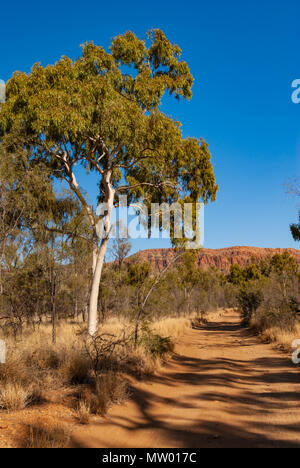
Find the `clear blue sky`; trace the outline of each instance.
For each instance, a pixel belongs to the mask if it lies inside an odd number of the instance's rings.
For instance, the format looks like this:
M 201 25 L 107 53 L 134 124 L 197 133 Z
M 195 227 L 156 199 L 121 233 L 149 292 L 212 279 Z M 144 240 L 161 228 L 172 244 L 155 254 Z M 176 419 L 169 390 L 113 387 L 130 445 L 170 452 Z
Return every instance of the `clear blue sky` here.
M 300 145 L 300 106 L 291 102 L 291 82 L 300 77 L 300 0 L 270 1 L 180 1 L 174 0 L 156 1 L 77 1 L 54 0 L 48 3 L 29 1 L 2 2 L 0 28 L 0 78 L 7 81 L 15 70 L 29 71 L 33 63 L 39 61 L 44 65 L 55 62 L 62 54 L 75 58 L 80 54 L 79 45 L 89 39 L 107 48 L 112 37 L 129 29 L 142 38 L 151 27 L 161 28 L 171 40 L 180 46 L 195 78 L 192 101 L 187 103 L 164 100 L 164 110 L 182 123 L 185 136 L 204 137 L 210 145 L 217 181 L 220 187 L 217 201 L 205 208 L 205 248 L 218 248 L 236 245 L 246 245 L 266 247 L 300 247 L 292 240 L 288 227 L 290 223 L 297 220 L 297 201 L 285 193 L 285 182 L 299 175 Z M 165 246 L 166 242 L 139 241 L 133 249 Z M 90 197 L 96 192 L 89 188 Z

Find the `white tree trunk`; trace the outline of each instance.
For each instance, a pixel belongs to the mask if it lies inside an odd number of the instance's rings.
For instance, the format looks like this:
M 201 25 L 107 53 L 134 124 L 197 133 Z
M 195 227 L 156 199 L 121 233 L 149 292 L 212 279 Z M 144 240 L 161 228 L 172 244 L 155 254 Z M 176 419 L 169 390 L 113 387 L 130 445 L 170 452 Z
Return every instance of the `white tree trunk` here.
M 93 336 L 97 334 L 98 324 L 98 303 L 99 289 L 102 272 L 111 226 L 111 214 L 113 206 L 115 191 L 110 182 L 111 173 L 107 173 L 105 182 L 107 197 L 106 204 L 107 202 L 107 215 L 105 216 L 104 227 L 104 232 L 100 247 L 99 248 L 96 242 L 93 251 L 93 276 L 92 283 L 89 306 L 88 329 L 89 334 Z
M 107 214 L 105 217 L 104 226 L 105 232 L 100 247 L 98 245 L 100 240 L 97 231 L 97 223 L 92 209 L 88 204 L 81 192 L 70 162 L 68 159 L 68 155 L 66 151 L 62 157 L 60 153 L 55 156 L 59 159 L 63 160 L 68 176 L 68 182 L 71 189 L 79 199 L 87 214 L 92 228 L 94 232 L 94 241 L 92 267 L 93 276 L 89 304 L 88 329 L 89 334 L 93 336 L 97 333 L 98 323 L 98 315 L 97 310 L 99 290 L 100 283 L 104 260 L 111 227 L 111 212 L 113 207 L 115 191 L 112 186 L 111 180 L 112 174 L 112 160 L 113 154 L 109 152 L 109 166 L 107 170 L 103 171 L 96 167 L 103 177 L 103 181 L 105 188 L 105 201 L 107 205 Z
M 104 261 L 105 255 L 107 248 L 108 238 L 103 239 L 101 246 L 100 246 L 95 264 L 93 263 L 93 275 L 89 306 L 88 325 L 88 331 L 91 336 L 93 336 L 97 333 L 98 323 L 98 310 L 97 312 L 99 289 L 100 283 Z

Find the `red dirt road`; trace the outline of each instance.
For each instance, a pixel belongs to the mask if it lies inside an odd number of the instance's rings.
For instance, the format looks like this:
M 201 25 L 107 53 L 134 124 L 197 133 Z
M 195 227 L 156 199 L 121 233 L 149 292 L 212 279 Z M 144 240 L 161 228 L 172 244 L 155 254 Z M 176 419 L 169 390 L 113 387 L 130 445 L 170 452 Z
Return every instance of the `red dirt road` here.
M 132 398 L 124 405 L 112 408 L 107 419 L 78 429 L 72 434 L 72 447 L 81 447 L 125 448 L 132 447 L 178 448 L 233 447 L 300 447 L 300 368 L 291 363 L 288 357 L 274 350 L 271 345 L 263 344 L 246 329 L 241 328 L 238 316 L 230 312 L 202 328 L 188 331 L 180 340 L 176 348 L 176 354 L 160 374 L 155 376 L 149 382 L 139 382 L 134 385 Z

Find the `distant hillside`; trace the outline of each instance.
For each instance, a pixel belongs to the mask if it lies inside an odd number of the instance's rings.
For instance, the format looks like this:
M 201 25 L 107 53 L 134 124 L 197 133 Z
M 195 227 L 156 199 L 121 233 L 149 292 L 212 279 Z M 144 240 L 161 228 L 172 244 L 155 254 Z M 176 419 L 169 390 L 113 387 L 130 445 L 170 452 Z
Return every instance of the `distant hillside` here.
M 277 253 L 281 254 L 287 251 L 294 256 L 300 267 L 300 251 L 296 249 L 290 248 L 285 249 L 281 248 L 265 248 L 236 246 L 222 249 L 201 249 L 198 258 L 198 265 L 204 268 L 215 267 L 225 272 L 228 272 L 232 264 L 239 264 L 240 266 L 244 266 L 252 261 L 253 257 L 261 260 L 271 256 Z M 137 260 L 141 262 L 149 262 L 154 270 L 160 270 L 167 265 L 173 259 L 176 254 L 172 248 L 167 249 L 152 249 L 140 251 L 132 256 L 128 257 L 127 261 Z

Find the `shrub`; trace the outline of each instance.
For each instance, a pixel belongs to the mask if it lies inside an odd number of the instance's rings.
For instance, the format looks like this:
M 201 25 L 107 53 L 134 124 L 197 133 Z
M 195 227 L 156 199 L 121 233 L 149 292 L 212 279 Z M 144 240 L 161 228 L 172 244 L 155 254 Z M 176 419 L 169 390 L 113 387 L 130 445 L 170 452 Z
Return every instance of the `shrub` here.
M 56 369 L 60 366 L 61 360 L 58 351 L 49 346 L 39 347 L 35 349 L 32 353 L 27 356 L 27 365 L 31 367 L 36 367 L 41 370 Z
M 268 308 L 268 307 L 264 305 L 260 307 L 257 311 L 255 315 L 255 321 L 256 327 L 259 331 L 263 331 L 270 328 L 275 327 L 279 328 L 283 331 L 293 331 L 295 327 L 296 319 L 295 313 L 291 310 L 289 306 L 283 304 L 277 309 Z
M 257 286 L 250 283 L 239 291 L 238 298 L 238 302 L 241 309 L 242 323 L 243 325 L 247 326 L 250 324 L 252 316 L 255 312 L 261 303 L 263 299 L 263 295 L 261 291 Z
M 65 374 L 65 378 L 67 382 L 73 385 L 88 383 L 90 380 L 91 364 L 87 356 L 82 352 L 78 351 L 74 353 L 69 355 L 68 355 L 64 369 L 61 371 Z
M 105 415 L 112 404 L 117 403 L 121 403 L 126 398 L 127 394 L 127 386 L 125 380 L 121 376 L 117 374 L 113 371 L 109 371 L 99 376 L 98 376 L 94 384 L 94 387 L 92 393 L 89 393 L 89 401 L 86 401 L 86 403 L 90 408 L 91 413 L 96 414 Z
M 159 335 L 148 332 L 142 336 L 140 340 L 140 344 L 145 347 L 146 351 L 155 357 L 162 357 L 166 354 L 173 351 L 174 347 L 172 341 L 170 337 L 163 337 Z
M 45 399 L 41 384 L 42 383 L 36 383 L 31 386 L 31 392 L 29 402 L 28 404 L 31 405 L 39 404 L 45 401 Z
M 300 302 L 299 295 L 299 284 L 295 275 L 288 275 L 285 272 L 281 273 L 271 273 L 269 278 L 263 289 L 263 299 L 253 317 L 253 323 L 259 332 L 264 331 L 269 328 L 275 327 L 288 332 L 294 330 Z

